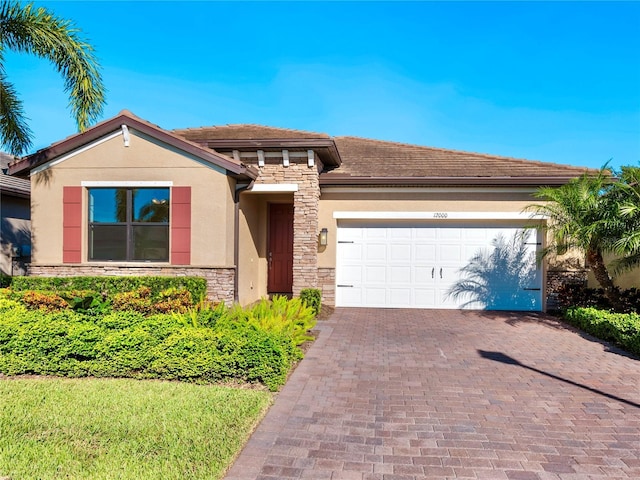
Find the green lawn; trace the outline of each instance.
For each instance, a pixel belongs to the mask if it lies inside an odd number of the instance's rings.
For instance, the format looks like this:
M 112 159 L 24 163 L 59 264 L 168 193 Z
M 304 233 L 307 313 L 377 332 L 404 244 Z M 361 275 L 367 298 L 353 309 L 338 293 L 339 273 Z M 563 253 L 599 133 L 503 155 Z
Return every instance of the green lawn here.
M 222 476 L 272 401 L 272 394 L 261 391 L 158 381 L 142 381 L 123 379 L 65 379 L 47 378 L 25 379 L 0 379 L 0 477 L 7 476 L 13 480 L 50 479 L 75 479 L 79 480 L 108 479 L 218 479 Z

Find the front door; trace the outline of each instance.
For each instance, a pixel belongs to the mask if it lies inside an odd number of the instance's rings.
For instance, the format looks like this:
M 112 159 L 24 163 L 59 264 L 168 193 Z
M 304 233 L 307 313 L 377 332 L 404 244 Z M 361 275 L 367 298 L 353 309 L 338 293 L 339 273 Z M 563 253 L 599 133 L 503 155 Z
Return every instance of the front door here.
M 293 281 L 293 204 L 269 204 L 268 254 L 268 293 L 291 293 Z

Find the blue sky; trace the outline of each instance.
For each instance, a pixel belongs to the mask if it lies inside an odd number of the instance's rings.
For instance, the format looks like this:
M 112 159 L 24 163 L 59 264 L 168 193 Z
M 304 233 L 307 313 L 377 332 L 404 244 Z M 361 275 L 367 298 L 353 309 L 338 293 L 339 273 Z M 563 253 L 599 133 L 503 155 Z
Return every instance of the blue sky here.
M 166 129 L 240 123 L 248 123 L 365 137 L 599 168 L 610 159 L 612 166 L 640 165 L 640 2 L 209 2 L 126 2 L 50 2 L 38 2 L 58 15 L 73 20 L 97 51 L 108 92 L 104 120 L 125 109 Z M 5 71 L 20 93 L 35 136 L 34 149 L 40 149 L 75 132 L 60 78 L 46 62 L 23 55 L 9 54 L 5 60 Z

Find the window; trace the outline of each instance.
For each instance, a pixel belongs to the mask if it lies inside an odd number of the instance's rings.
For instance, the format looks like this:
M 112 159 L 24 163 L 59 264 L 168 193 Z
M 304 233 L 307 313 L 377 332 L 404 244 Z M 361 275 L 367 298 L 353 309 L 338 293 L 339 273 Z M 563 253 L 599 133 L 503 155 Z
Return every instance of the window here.
M 170 188 L 89 188 L 89 260 L 100 261 L 169 261 L 169 226 Z

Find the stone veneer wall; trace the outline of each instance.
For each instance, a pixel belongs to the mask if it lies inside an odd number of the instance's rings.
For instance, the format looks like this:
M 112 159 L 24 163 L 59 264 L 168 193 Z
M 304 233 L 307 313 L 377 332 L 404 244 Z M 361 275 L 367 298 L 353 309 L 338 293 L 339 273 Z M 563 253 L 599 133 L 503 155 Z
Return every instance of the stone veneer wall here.
M 322 304 L 331 306 L 335 306 L 335 268 L 318 268 L 318 287 L 321 291 L 322 295 Z
M 28 270 L 28 275 L 35 276 L 55 276 L 59 277 L 82 276 L 165 276 L 178 277 L 183 276 L 204 277 L 207 282 L 207 297 L 213 301 L 224 301 L 228 306 L 234 303 L 234 288 L 235 268 L 215 268 L 172 266 L 161 266 L 157 267 L 141 265 L 122 266 L 118 265 L 75 265 L 65 264 L 63 265 L 29 265 Z
M 297 297 L 303 288 L 318 288 L 317 250 L 318 246 L 318 213 L 320 193 L 319 180 L 319 173 L 323 167 L 320 161 L 316 156 L 315 165 L 309 168 L 306 161 L 295 163 L 293 158 L 288 167 L 284 167 L 281 163 L 267 163 L 264 167 L 260 167 L 260 175 L 256 182 L 258 184 L 271 184 L 294 183 L 298 185 L 298 191 L 293 193 L 294 201 L 294 212 L 293 227 L 294 231 L 293 246 L 293 295 Z

